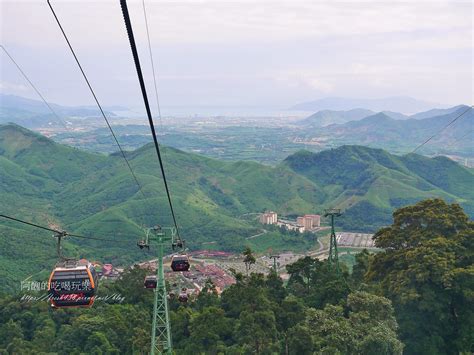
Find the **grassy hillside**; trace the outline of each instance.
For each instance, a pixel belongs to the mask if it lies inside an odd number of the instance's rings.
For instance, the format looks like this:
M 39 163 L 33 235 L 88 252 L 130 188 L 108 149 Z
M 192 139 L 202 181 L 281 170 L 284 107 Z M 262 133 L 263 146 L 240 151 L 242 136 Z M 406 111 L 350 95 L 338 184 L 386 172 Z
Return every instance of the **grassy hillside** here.
M 393 209 L 408 204 L 430 197 L 439 197 L 450 201 L 460 203 L 468 211 L 472 211 L 474 203 L 474 193 L 472 189 L 474 182 L 474 176 L 473 172 L 446 158 L 440 157 L 433 159 L 414 154 L 403 156 L 397 156 L 380 149 L 376 149 L 360 146 L 344 146 L 339 148 L 318 153 L 302 151 L 290 156 L 284 161 L 283 165 L 304 176 L 322 188 L 324 192 L 322 201 L 322 205 L 341 208 L 345 210 L 345 215 L 340 219 L 342 227 L 370 231 L 389 222 Z
M 429 197 L 438 196 L 450 201 L 459 201 L 472 212 L 473 195 L 469 188 L 473 177 L 473 173 L 446 159 L 430 159 L 415 155 L 398 157 L 381 150 L 355 146 L 348 146 L 316 154 L 303 151 L 289 157 L 276 168 L 252 162 L 224 162 L 170 148 L 163 147 L 165 163 L 180 228 L 189 248 L 201 250 L 203 242 L 214 242 L 213 247 L 240 252 L 244 245 L 250 244 L 259 251 L 271 247 L 275 250 L 302 249 L 311 242 L 305 240 L 300 243 L 274 232 L 249 242 L 246 238 L 261 232 L 261 227 L 253 220 L 241 218 L 242 215 L 272 209 L 283 215 L 295 215 L 314 212 L 321 213 L 325 207 L 340 207 L 347 210 L 340 222 L 345 229 L 371 231 L 390 222 L 392 208 Z M 70 255 L 117 264 L 125 264 L 153 257 L 135 247 L 135 243 L 143 234 L 143 227 L 157 224 L 171 225 L 171 218 L 153 146 L 148 145 L 127 154 L 142 187 L 145 197 L 140 193 L 122 159 L 117 153 L 108 156 L 86 152 L 59 144 L 16 125 L 0 125 L 0 212 L 44 225 L 56 226 L 78 234 L 117 239 L 121 243 L 110 243 L 88 240 L 71 240 L 65 244 Z M 51 267 L 54 263 L 54 240 L 50 233 L 2 221 L 0 228 L 2 255 L 0 259 L 1 275 L 10 287 L 14 281 Z
M 148 145 L 128 154 L 130 162 L 143 188 L 145 197 L 138 191 L 121 157 L 115 153 L 109 156 L 89 153 L 58 144 L 42 136 L 15 125 L 0 125 L 0 193 L 2 200 L 0 212 L 44 225 L 55 225 L 75 233 L 116 239 L 130 244 L 111 244 L 98 241 L 70 240 L 69 244 L 81 247 L 72 249 L 73 255 L 117 263 L 128 263 L 140 259 L 152 258 L 135 247 L 136 241 L 143 236 L 143 227 L 157 224 L 170 225 L 171 218 L 153 146 Z M 227 163 L 180 151 L 170 148 L 163 148 L 167 172 L 180 226 L 188 247 L 198 250 L 203 242 L 216 241 L 219 247 L 230 250 L 240 250 L 246 242 L 245 238 L 259 232 L 260 228 L 256 223 L 239 218 L 242 214 L 274 209 L 282 213 L 307 213 L 313 211 L 321 193 L 318 187 L 307 179 L 284 167 L 273 168 L 250 162 Z M 7 248 L 1 259 L 5 266 L 5 274 L 16 273 L 23 277 L 37 269 L 30 261 L 39 259 L 47 252 L 50 257 L 50 267 L 54 262 L 54 242 L 49 233 L 11 223 L 5 225 L 3 220 L 0 229 L 3 241 L 12 239 L 13 250 Z M 22 269 L 17 268 L 18 260 L 26 260 Z M 21 249 L 22 242 L 31 247 Z

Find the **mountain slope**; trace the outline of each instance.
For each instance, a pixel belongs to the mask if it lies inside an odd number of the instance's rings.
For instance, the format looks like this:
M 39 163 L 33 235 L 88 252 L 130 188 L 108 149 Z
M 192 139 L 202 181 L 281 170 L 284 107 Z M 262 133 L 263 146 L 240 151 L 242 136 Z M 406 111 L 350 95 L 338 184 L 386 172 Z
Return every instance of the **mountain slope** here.
M 98 241 L 72 240 L 65 244 L 81 247 L 73 249 L 76 256 L 95 258 L 115 263 L 127 263 L 152 256 L 134 247 L 137 240 L 143 237 L 143 226 L 171 225 L 171 218 L 153 146 L 148 145 L 127 154 L 146 196 L 141 195 L 120 155 L 114 154 L 108 156 L 89 153 L 58 144 L 49 139 L 15 125 L 0 125 L 0 191 L 1 201 L 0 212 L 43 225 L 55 225 L 74 233 L 115 239 L 121 243 L 113 244 Z M 314 211 L 321 195 L 319 187 L 285 167 L 274 168 L 250 162 L 227 163 L 164 147 L 163 152 L 173 200 L 183 236 L 191 249 L 199 249 L 204 241 L 215 241 L 220 248 L 239 251 L 245 243 L 245 238 L 259 232 L 261 227 L 253 221 L 247 221 L 240 218 L 242 214 L 274 209 L 282 213 L 306 213 Z M 43 245 L 39 249 L 54 255 L 54 241 L 48 233 L 10 223 L 1 220 L 0 235 L 8 239 L 12 230 L 23 230 L 23 238 L 26 243 L 32 238 L 43 238 L 27 245 L 35 245 L 35 254 L 39 253 L 37 244 Z M 23 259 L 26 264 L 34 262 L 35 258 L 28 258 L 29 249 L 11 251 L 9 256 L 2 255 L 7 275 L 16 273 L 16 263 Z M 21 232 L 15 232 L 15 238 L 21 238 Z M 302 239 L 300 249 L 307 243 Z
M 337 206 L 346 209 L 345 217 L 340 222 L 345 229 L 371 231 L 389 222 L 393 207 L 425 198 L 437 196 L 452 201 L 457 200 L 469 207 L 474 199 L 469 184 L 473 173 L 446 159 L 430 159 L 414 155 L 399 158 L 382 150 L 353 146 L 318 153 L 300 152 L 289 157 L 277 167 L 271 167 L 252 162 L 224 162 L 164 147 L 163 152 L 174 205 L 183 236 L 191 249 L 205 248 L 201 243 L 212 241 L 217 248 L 240 251 L 247 242 L 245 238 L 261 231 L 261 227 L 255 221 L 242 219 L 242 215 L 272 209 L 283 215 L 311 213 L 322 213 L 324 208 Z M 143 236 L 143 226 L 171 225 L 171 218 L 153 146 L 147 145 L 126 154 L 142 186 L 145 197 L 137 189 L 120 155 L 114 154 L 109 156 L 88 153 L 56 143 L 44 137 L 13 124 L 0 125 L 0 212 L 43 225 L 51 225 L 79 234 L 114 239 L 117 244 L 91 240 L 72 240 L 65 243 L 67 254 L 121 265 L 152 257 L 153 253 L 140 251 L 134 244 Z M 49 233 L 1 220 L 0 237 L 2 241 L 1 276 L 10 283 L 14 280 L 51 267 L 55 262 L 54 240 Z M 285 245 L 276 233 L 274 241 L 283 247 L 304 249 L 310 246 L 310 241 L 303 239 Z
M 458 109 L 450 113 L 438 116 L 421 119 L 414 119 L 398 120 L 391 118 L 382 112 L 362 119 L 358 121 L 352 121 L 344 124 L 336 125 L 332 125 L 324 128 L 324 134 L 331 137 L 336 141 L 341 141 L 347 144 L 358 144 L 378 146 L 383 146 L 384 148 L 396 151 L 408 151 L 414 148 L 432 135 L 436 135 L 427 146 L 423 147 L 423 152 L 430 153 L 443 152 L 446 148 L 459 147 L 461 152 L 472 155 L 474 148 L 468 139 L 459 139 L 472 130 L 474 122 L 474 110 L 471 109 L 447 129 L 438 134 L 446 126 L 455 118 L 465 111 L 469 107 L 461 105 Z
M 460 109 L 461 108 L 467 106 L 465 105 L 458 105 L 453 107 L 444 109 L 432 109 L 424 112 L 420 112 L 416 114 L 411 115 L 410 118 L 417 119 L 423 119 L 433 117 L 440 116 L 452 113 Z
M 97 117 L 101 115 L 99 109 L 88 107 L 67 107 L 47 102 L 59 116 L 59 120 L 42 101 L 25 98 L 20 96 L 0 94 L 0 124 L 11 122 L 25 127 L 32 128 L 45 127 L 53 125 L 63 125 L 63 122 L 69 117 Z M 106 111 L 106 116 L 115 116 L 114 113 Z
M 305 176 L 325 191 L 323 205 L 345 209 L 345 215 L 341 220 L 343 226 L 353 228 L 357 222 L 360 230 L 369 230 L 389 219 L 394 208 L 426 198 L 440 197 L 449 201 L 455 201 L 465 206 L 468 211 L 472 211 L 474 203 L 474 193 L 471 187 L 474 185 L 474 176 L 473 172 L 446 158 L 438 158 L 432 159 L 414 154 L 403 156 L 397 156 L 380 149 L 375 149 L 359 146 L 344 146 L 339 148 L 318 153 L 302 151 L 288 157 L 283 164 L 297 173 Z
M 370 110 L 356 108 L 348 111 L 343 111 L 325 110 L 319 111 L 312 115 L 298 122 L 300 124 L 316 127 L 323 127 L 332 124 L 338 124 L 361 119 L 370 116 L 374 114 L 374 112 Z

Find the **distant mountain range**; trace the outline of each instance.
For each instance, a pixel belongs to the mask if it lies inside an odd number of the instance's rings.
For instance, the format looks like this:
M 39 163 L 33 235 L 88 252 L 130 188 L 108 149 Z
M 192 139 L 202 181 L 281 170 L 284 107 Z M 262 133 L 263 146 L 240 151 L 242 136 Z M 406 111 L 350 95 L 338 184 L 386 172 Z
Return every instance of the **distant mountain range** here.
M 390 97 L 378 99 L 360 99 L 336 97 L 330 97 L 308 102 L 304 102 L 293 106 L 290 110 L 310 111 L 314 112 L 324 110 L 341 110 L 345 111 L 362 108 L 377 112 L 384 111 L 389 111 L 400 112 L 404 114 L 411 114 L 432 109 L 435 107 L 441 108 L 445 108 L 446 105 L 441 105 L 437 103 L 433 103 L 419 100 L 409 97 L 400 96 L 398 97 Z
M 218 248 L 240 251 L 247 242 L 245 238 L 259 231 L 256 223 L 239 218 L 242 214 L 260 212 L 270 209 L 282 214 L 322 213 L 324 208 L 337 207 L 344 209 L 344 217 L 338 220 L 338 225 L 347 230 L 371 231 L 390 223 L 393 209 L 425 198 L 438 197 L 461 203 L 468 213 L 474 215 L 474 173 L 445 157 L 431 159 L 415 154 L 397 156 L 382 150 L 359 146 L 343 146 L 339 148 L 316 153 L 301 151 L 290 156 L 275 168 L 252 162 L 225 162 L 164 147 L 167 171 L 177 216 L 188 245 L 191 249 L 202 248 L 201 242 L 213 241 Z M 120 155 L 114 154 L 108 156 L 90 153 L 59 144 L 43 136 L 13 124 L 0 125 L 0 180 L 1 212 L 39 223 L 43 225 L 53 223 L 79 234 L 111 237 L 134 244 L 142 232 L 141 226 L 158 224 L 167 225 L 171 222 L 152 144 L 126 154 L 145 192 L 145 199 L 138 191 Z M 47 263 L 54 259 L 54 242 L 36 231 L 13 224 L 7 227 L 2 223 L 0 227 L 0 249 L 5 256 L 0 257 L 0 278 L 11 281 L 11 275 L 21 273 L 25 278 L 31 271 L 27 265 L 50 267 Z M 96 241 L 69 242 L 78 256 L 100 258 L 117 263 L 131 262 L 143 256 L 138 250 L 133 249 L 127 244 L 106 244 Z M 2 237 L 12 233 L 19 239 Z M 25 241 L 35 248 L 25 248 Z
M 51 111 L 44 102 L 13 95 L 0 94 L 0 124 L 10 122 L 15 123 L 30 128 L 34 128 L 61 125 L 71 117 L 78 117 L 82 118 L 91 117 L 99 117 L 101 114 L 97 108 L 86 106 L 68 107 L 59 105 L 52 103 L 48 103 L 58 115 L 59 120 Z M 107 116 L 116 116 L 112 111 L 106 111 Z
M 342 124 L 334 124 L 323 128 L 317 133 L 329 136 L 336 140 L 342 141 L 347 144 L 379 145 L 383 144 L 384 147 L 391 148 L 413 147 L 441 131 L 442 133 L 435 136 L 430 143 L 429 148 L 433 148 L 437 150 L 448 148 L 448 145 L 455 144 L 462 145 L 474 154 L 474 149 L 471 139 L 458 140 L 474 129 L 474 110 L 471 110 L 466 113 L 446 130 L 441 130 L 455 118 L 464 112 L 470 107 L 466 106 L 458 106 L 451 109 L 442 111 L 438 110 L 432 111 L 432 113 L 445 113 L 437 116 L 418 119 L 412 118 L 401 120 L 394 119 L 383 113 L 379 113 L 362 119 L 357 121 L 352 121 Z M 426 113 L 422 113 L 424 114 L 417 117 L 425 117 Z
M 367 117 L 375 115 L 377 112 L 370 110 L 358 108 L 346 111 L 326 110 L 319 111 L 302 120 L 298 121 L 298 124 L 308 125 L 309 126 L 322 127 L 334 124 L 342 124 L 347 122 L 360 120 Z M 444 109 L 433 109 L 415 114 L 411 115 L 406 115 L 398 112 L 388 111 L 381 111 L 384 115 L 396 120 L 417 119 L 423 119 L 438 116 L 449 114 L 458 111 L 459 109 L 466 108 L 466 105 L 460 105 Z
M 324 110 L 318 112 L 298 122 L 300 124 L 317 127 L 322 127 L 327 126 L 333 124 L 340 124 L 348 122 L 353 121 L 359 120 L 377 113 L 373 111 L 359 108 L 346 111 Z M 384 114 L 394 119 L 406 119 L 410 117 L 397 112 L 387 111 L 383 111 Z

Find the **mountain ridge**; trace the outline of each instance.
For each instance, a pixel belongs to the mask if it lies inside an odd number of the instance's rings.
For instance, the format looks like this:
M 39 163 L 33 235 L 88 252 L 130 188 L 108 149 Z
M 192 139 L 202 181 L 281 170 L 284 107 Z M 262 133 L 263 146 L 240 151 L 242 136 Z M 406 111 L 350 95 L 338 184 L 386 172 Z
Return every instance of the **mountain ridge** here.
M 321 213 L 327 207 L 339 207 L 345 210 L 344 217 L 338 221 L 338 226 L 351 231 L 373 231 L 390 222 L 392 210 L 396 207 L 430 197 L 440 197 L 450 201 L 459 201 L 473 214 L 472 193 L 462 180 L 471 179 L 474 173 L 445 158 L 432 159 L 416 155 L 398 157 L 383 150 L 359 146 L 345 146 L 317 153 L 302 151 L 289 156 L 275 168 L 254 162 L 225 162 L 163 146 L 163 153 L 173 201 L 183 235 L 191 249 L 201 249 L 203 242 L 214 242 L 213 246 L 222 249 L 236 251 L 249 243 L 258 243 L 258 238 L 249 242 L 246 238 L 261 231 L 261 227 L 254 221 L 242 219 L 243 214 L 275 210 L 281 215 L 299 215 L 307 213 Z M 141 195 L 121 157 L 117 155 L 94 154 L 62 145 L 16 125 L 0 125 L 0 194 L 2 198 L 2 213 L 45 225 L 51 222 L 77 234 L 111 238 L 134 245 L 143 232 L 142 226 L 159 224 L 169 225 L 171 220 L 153 146 L 149 144 L 126 154 L 141 184 L 146 197 Z M 125 254 L 122 244 L 107 245 L 99 241 L 80 240 L 66 243 L 77 256 L 99 258 L 115 264 L 130 263 L 148 257 L 137 250 L 128 248 Z M 5 261 L 0 275 L 6 278 L 15 273 L 17 262 L 34 263 L 36 257 L 28 256 L 28 248 L 19 250 L 20 243 L 11 246 L 6 233 L 29 239 L 31 230 L 11 223 L 1 223 L 1 248 L 14 248 L 11 254 L 17 257 Z M 310 241 L 300 237 L 291 241 L 292 248 L 307 248 Z M 44 238 L 38 245 L 54 254 L 54 244 L 51 238 Z M 271 234 L 270 243 L 280 243 L 279 248 L 286 248 L 281 235 Z M 44 267 L 49 268 L 48 261 L 38 255 Z M 419 169 L 424 169 L 428 172 L 423 176 Z M 27 270 L 27 264 L 18 269 Z
M 304 102 L 293 106 L 288 109 L 293 110 L 311 111 L 330 110 L 349 110 L 361 107 L 377 112 L 384 111 L 394 111 L 406 114 L 411 114 L 432 109 L 435 107 L 443 108 L 447 106 L 415 99 L 411 97 L 403 96 L 394 96 L 385 98 L 373 99 L 348 98 L 340 97 L 328 97 L 312 101 Z
M 64 125 L 64 123 L 70 117 L 78 117 L 82 118 L 91 117 L 98 117 L 102 114 L 97 108 L 90 106 L 64 106 L 49 102 L 49 106 L 55 111 L 59 118 L 51 112 L 47 105 L 43 102 L 38 100 L 26 98 L 21 96 L 2 94 L 0 92 L 0 124 L 4 124 L 10 122 L 30 128 L 46 127 L 53 125 Z M 114 113 L 104 108 L 106 116 L 115 116 Z

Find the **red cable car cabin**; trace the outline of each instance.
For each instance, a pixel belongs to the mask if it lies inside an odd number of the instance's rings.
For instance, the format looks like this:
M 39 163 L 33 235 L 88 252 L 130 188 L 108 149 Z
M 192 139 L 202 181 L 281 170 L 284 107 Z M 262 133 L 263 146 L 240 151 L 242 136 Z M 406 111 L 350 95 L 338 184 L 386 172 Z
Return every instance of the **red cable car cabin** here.
M 144 288 L 151 289 L 156 289 L 157 287 L 157 279 L 156 275 L 148 275 L 150 276 L 146 276 L 144 282 Z
M 90 307 L 93 305 L 98 285 L 98 276 L 93 265 L 88 261 L 84 259 L 80 260 L 68 260 L 58 263 L 50 276 L 48 283 L 48 290 L 50 298 L 51 306 L 55 308 L 72 307 Z
M 186 303 L 188 300 L 188 295 L 186 289 L 187 288 L 183 288 L 180 293 L 178 297 L 178 301 L 184 303 Z
M 171 269 L 176 272 L 184 271 L 188 271 L 190 267 L 189 259 L 187 255 L 174 255 L 171 260 Z

